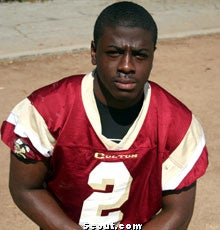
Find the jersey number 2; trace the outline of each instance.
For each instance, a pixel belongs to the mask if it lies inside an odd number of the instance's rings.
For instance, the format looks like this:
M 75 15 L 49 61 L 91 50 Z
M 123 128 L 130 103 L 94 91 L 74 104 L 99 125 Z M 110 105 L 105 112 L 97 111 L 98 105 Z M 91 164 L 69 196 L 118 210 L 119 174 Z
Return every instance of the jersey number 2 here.
M 80 226 L 86 223 L 101 224 L 107 224 L 120 222 L 123 216 L 123 214 L 119 209 L 122 204 L 127 200 L 129 195 L 132 178 L 129 172 L 123 162 L 100 162 L 91 172 L 89 176 L 88 183 L 94 190 L 100 190 L 100 192 L 94 192 L 84 201 L 81 214 L 80 221 Z M 107 185 L 112 185 L 114 189 L 110 192 L 104 192 Z M 110 211 L 107 216 L 102 216 L 102 211 L 107 211 L 113 209 L 117 211 Z

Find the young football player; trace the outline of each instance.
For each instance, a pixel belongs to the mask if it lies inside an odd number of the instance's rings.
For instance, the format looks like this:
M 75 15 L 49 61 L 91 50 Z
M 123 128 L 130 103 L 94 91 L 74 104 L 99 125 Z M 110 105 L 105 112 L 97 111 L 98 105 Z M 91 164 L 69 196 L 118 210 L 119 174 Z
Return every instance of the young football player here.
M 93 228 L 107 225 L 127 229 L 134 224 L 141 224 L 144 230 L 175 230 L 186 230 L 193 212 L 196 190 L 196 180 L 205 173 L 208 163 L 206 145 L 203 131 L 198 121 L 189 109 L 173 96 L 157 84 L 148 79 L 152 69 L 157 40 L 157 26 L 151 15 L 140 5 L 130 2 L 117 2 L 105 8 L 97 18 L 94 29 L 94 37 L 91 43 L 91 61 L 95 68 L 91 73 L 71 76 L 37 90 L 15 106 L 8 118 L 2 125 L 2 139 L 11 149 L 10 178 L 10 191 L 16 205 L 30 218 L 43 229 L 62 230 L 69 230 L 85 228 Z

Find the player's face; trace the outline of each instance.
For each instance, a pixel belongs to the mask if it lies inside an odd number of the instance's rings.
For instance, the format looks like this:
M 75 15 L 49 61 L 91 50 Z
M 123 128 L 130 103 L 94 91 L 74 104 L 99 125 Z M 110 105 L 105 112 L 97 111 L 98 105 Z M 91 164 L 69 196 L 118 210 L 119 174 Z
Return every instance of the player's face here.
M 149 77 L 152 67 L 154 52 L 154 45 L 151 32 L 149 32 L 140 28 L 120 27 L 113 28 L 107 27 L 96 45 L 92 42 L 91 50 L 92 64 L 97 66 L 94 83 L 94 88 L 95 94 L 101 102 L 113 107 L 123 108 L 131 106 L 139 101 L 143 94 L 144 86 Z

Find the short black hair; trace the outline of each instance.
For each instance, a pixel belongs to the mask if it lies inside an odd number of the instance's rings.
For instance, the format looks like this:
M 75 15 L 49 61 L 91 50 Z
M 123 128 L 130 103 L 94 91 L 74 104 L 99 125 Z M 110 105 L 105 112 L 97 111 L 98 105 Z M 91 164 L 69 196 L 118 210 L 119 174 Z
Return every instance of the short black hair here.
M 106 27 L 110 27 L 115 28 L 119 26 L 128 27 L 137 27 L 151 32 L 152 33 L 152 37 L 154 44 L 154 46 L 156 46 L 157 40 L 157 26 L 153 18 L 149 12 L 143 7 L 135 3 L 127 1 L 121 1 L 123 2 L 118 2 L 111 5 L 110 5 L 103 10 L 97 18 L 96 22 L 95 23 L 93 34 L 94 43 L 97 44 L 100 38 L 103 34 Z

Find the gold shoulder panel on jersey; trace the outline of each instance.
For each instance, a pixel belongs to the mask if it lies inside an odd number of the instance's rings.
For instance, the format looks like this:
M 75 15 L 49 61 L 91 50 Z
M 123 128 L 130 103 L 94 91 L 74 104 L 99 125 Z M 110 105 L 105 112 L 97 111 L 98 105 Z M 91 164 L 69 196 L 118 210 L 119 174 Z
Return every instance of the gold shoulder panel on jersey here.
M 27 98 L 26 98 L 16 105 L 10 114 L 7 120 L 7 121 L 15 126 L 14 132 L 21 137 L 28 138 L 36 149 L 43 155 L 48 158 L 52 153 L 53 148 L 55 144 L 55 140 L 49 131 L 45 122 L 43 118 Z
M 193 114 L 192 116 L 192 120 L 189 128 L 183 139 L 177 148 L 173 152 L 169 157 L 163 164 L 162 169 L 162 186 L 163 190 L 170 190 L 175 189 L 189 172 L 191 170 L 201 154 L 205 145 L 205 139 L 202 127 L 197 120 Z

